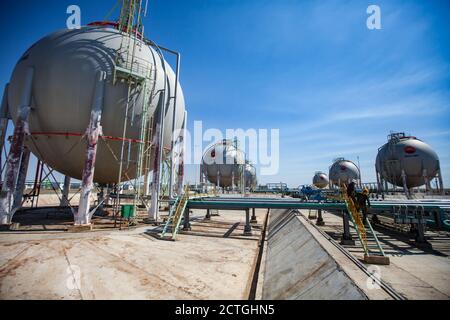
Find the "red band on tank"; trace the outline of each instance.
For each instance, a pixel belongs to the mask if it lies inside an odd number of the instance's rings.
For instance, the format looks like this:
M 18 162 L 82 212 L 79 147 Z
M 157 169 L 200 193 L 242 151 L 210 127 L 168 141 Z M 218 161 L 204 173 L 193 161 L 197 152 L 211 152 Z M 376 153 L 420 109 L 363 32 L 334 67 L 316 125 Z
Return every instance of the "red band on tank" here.
M 41 135 L 46 136 L 63 136 L 70 137 L 68 136 L 75 137 L 81 137 L 84 135 L 79 133 L 59 132 L 33 132 L 32 131 L 31 136 L 37 136 Z M 122 141 L 134 143 L 138 143 L 151 144 L 151 142 L 149 141 L 145 141 L 137 139 L 130 139 L 117 137 L 100 135 L 99 137 L 103 139 L 115 141 Z M 167 153 L 171 150 L 170 149 L 165 147 L 164 149 Z
M 65 136 L 70 137 L 68 136 L 77 137 L 81 137 L 84 135 L 79 133 L 58 132 L 34 132 L 30 134 L 33 136 L 45 135 L 46 136 Z M 123 141 L 135 143 L 148 143 L 148 141 L 145 141 L 137 139 L 131 139 L 108 136 L 101 135 L 100 137 L 104 139 L 116 141 Z

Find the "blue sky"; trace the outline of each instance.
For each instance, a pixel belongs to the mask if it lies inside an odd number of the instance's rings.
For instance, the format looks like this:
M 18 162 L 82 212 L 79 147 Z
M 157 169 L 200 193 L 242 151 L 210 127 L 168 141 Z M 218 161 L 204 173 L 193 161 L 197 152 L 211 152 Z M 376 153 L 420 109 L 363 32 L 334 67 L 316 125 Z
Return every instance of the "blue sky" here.
M 280 129 L 280 170 L 277 175 L 260 177 L 260 183 L 284 181 L 293 187 L 310 182 L 315 170 L 327 171 L 335 157 L 345 157 L 356 162 L 359 156 L 363 181 L 375 181 L 374 163 L 377 151 L 391 130 L 410 133 L 430 144 L 439 153 L 445 186 L 450 184 L 450 7 L 449 1 L 361 1 L 334 1 L 194 0 L 186 1 L 164 0 L 150 1 L 150 11 L 145 23 L 147 36 L 160 44 L 182 52 L 182 69 L 181 80 L 187 105 L 190 129 L 194 120 L 202 120 L 204 128 Z M 79 0 L 59 1 L 3 1 L 0 22 L 3 41 L 0 59 L 0 83 L 2 87 L 7 83 L 16 61 L 31 44 L 52 31 L 65 27 L 67 5 L 78 4 L 82 11 L 82 24 L 104 19 L 116 0 L 92 1 Z M 368 30 L 366 26 L 366 9 L 371 3 L 381 7 L 382 30 Z M 198 174 L 196 166 L 188 166 L 186 179 L 192 183 Z

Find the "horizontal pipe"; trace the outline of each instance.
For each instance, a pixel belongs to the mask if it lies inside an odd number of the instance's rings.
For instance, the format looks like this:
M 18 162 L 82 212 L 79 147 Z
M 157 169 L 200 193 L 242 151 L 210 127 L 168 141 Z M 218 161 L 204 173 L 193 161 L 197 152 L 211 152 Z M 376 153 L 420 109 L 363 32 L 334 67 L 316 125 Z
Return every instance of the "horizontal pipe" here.
M 274 209 L 278 208 L 283 209 L 312 209 L 335 210 L 342 210 L 346 209 L 345 203 L 324 203 L 298 202 L 294 201 L 290 202 L 286 201 L 254 201 L 248 200 L 240 201 L 232 200 L 234 201 L 218 200 L 189 200 L 188 207 L 196 209 L 208 208 L 213 209 L 235 209 L 260 208 L 269 208 Z M 399 207 L 399 205 L 385 204 L 378 203 L 371 205 L 371 209 L 388 209 L 393 210 Z M 411 208 L 422 207 L 427 210 L 438 210 L 441 208 L 437 205 L 425 204 L 421 205 L 405 205 Z

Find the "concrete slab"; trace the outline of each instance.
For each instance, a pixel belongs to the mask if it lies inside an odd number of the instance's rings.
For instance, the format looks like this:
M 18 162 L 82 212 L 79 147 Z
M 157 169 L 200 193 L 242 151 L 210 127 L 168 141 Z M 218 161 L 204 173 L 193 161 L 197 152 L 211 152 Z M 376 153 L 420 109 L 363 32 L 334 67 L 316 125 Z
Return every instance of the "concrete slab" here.
M 132 230 L 122 231 L 102 231 L 76 234 L 47 232 L 30 233 L 22 232 L 0 234 L 0 299 L 159 299 L 197 299 L 201 300 L 214 299 L 247 299 L 249 284 L 253 276 L 253 266 L 258 250 L 258 239 L 222 238 L 180 234 L 177 242 L 160 241 L 144 234 L 152 227 L 146 226 Z M 232 225 L 245 217 L 242 213 L 220 215 L 221 221 Z M 257 213 L 259 221 L 263 221 L 265 211 Z M 193 218 L 200 217 L 205 213 L 193 211 Z M 192 227 L 194 232 L 198 224 L 194 221 Z

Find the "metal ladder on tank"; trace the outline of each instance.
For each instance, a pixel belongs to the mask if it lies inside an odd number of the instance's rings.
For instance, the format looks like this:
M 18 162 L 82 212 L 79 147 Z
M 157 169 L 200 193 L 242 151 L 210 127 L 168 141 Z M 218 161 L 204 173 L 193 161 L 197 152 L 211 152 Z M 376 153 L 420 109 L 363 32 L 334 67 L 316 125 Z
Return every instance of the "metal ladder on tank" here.
M 131 125 L 134 125 L 135 112 L 133 99 L 130 94 L 139 90 L 143 95 L 143 101 L 142 120 L 138 145 L 138 158 L 135 160 L 136 164 L 136 170 L 139 176 L 147 173 L 144 167 L 145 161 L 150 161 L 150 155 L 151 143 L 149 144 L 153 131 L 152 125 L 153 119 L 153 115 L 149 116 L 149 108 L 154 94 L 156 83 L 156 70 L 154 65 L 136 56 L 137 47 L 141 47 L 144 43 L 144 39 L 142 23 L 142 15 L 146 16 L 141 2 L 134 0 L 129 1 L 124 1 L 119 22 L 119 30 L 121 33 L 121 42 L 119 47 L 116 51 L 113 82 L 115 84 L 120 81 L 128 83 L 128 91 L 127 110 L 132 104 L 132 114 L 128 116 L 128 109 L 124 120 L 124 132 L 123 132 L 120 162 L 120 176 L 118 184 L 121 183 L 124 160 L 123 155 L 124 143 L 127 133 L 127 127 L 126 123 L 131 117 Z M 136 196 L 133 202 L 135 206 L 138 199 L 147 207 L 144 197 L 141 194 L 141 184 L 135 181 Z M 138 36 L 138 32 L 141 32 L 141 40 Z M 130 154 L 130 142 L 128 148 L 128 154 Z M 131 163 L 129 158 L 126 165 Z M 146 162 L 145 167 L 149 167 Z
M 180 228 L 181 222 L 183 219 L 183 215 L 189 200 L 189 189 L 187 186 L 184 190 L 184 193 L 177 197 L 169 212 L 169 214 L 163 229 L 160 235 L 160 239 L 165 240 L 170 240 L 175 241 Z M 171 231 L 171 235 L 169 235 L 169 228 Z
M 348 196 L 346 188 L 342 188 L 342 197 L 346 205 L 346 207 L 357 234 L 362 247 L 364 251 L 365 257 L 375 256 L 379 256 L 386 257 L 385 253 L 379 241 L 377 236 L 372 227 L 369 219 L 363 220 L 361 212 L 357 208 L 352 198 Z M 371 235 L 376 244 L 376 247 L 370 247 L 367 240 L 368 233 L 365 227 L 364 222 L 368 227 Z

